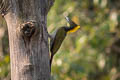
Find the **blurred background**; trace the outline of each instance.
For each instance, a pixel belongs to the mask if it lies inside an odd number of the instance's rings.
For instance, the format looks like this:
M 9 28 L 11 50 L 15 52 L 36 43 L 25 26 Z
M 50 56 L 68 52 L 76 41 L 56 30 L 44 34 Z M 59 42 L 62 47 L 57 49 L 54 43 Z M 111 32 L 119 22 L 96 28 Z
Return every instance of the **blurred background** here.
M 75 22 L 81 26 L 81 30 L 78 30 L 77 32 L 70 34 L 68 34 L 61 47 L 55 56 L 53 61 L 52 70 L 52 76 L 53 80 L 120 80 L 120 0 L 56 0 L 53 6 L 48 15 L 48 32 L 51 33 L 58 28 L 65 25 L 67 23 L 64 17 L 64 15 L 68 16 Z M 9 54 L 9 49 L 8 44 L 9 46 L 8 38 L 8 34 L 6 24 L 4 19 L 0 16 L 0 80 L 9 80 L 10 76 L 10 66 L 9 61 L 10 63 Z

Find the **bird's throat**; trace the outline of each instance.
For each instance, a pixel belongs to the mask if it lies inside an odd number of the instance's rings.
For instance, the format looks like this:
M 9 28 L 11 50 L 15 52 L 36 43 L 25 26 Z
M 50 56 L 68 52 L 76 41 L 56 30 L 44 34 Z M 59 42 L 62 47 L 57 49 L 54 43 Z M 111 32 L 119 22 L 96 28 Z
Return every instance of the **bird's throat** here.
M 80 27 L 81 26 L 78 26 L 71 28 L 66 32 L 68 33 L 72 33 L 77 31 Z

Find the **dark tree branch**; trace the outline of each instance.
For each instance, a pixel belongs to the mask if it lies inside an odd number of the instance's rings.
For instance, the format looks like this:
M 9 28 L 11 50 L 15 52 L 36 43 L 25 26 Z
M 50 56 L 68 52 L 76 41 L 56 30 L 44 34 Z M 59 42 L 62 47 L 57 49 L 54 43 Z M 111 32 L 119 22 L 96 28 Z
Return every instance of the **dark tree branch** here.
M 55 1 L 56 0 L 48 0 L 48 8 L 47 12 L 49 12 L 49 11 L 53 5 Z
M 0 13 L 2 16 L 6 15 L 9 9 L 10 9 L 9 0 L 0 0 Z

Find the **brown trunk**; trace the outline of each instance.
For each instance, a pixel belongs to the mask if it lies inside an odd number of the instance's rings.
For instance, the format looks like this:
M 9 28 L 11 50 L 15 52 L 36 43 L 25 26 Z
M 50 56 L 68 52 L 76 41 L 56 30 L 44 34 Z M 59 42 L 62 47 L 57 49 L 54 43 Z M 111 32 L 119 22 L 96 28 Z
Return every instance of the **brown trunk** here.
M 10 9 L 6 15 L 5 16 L 6 21 L 8 26 L 10 49 L 11 68 L 11 80 L 50 80 L 50 73 L 49 58 L 48 39 L 48 35 L 46 27 L 47 15 L 48 12 L 54 0 L 9 0 L 10 4 Z

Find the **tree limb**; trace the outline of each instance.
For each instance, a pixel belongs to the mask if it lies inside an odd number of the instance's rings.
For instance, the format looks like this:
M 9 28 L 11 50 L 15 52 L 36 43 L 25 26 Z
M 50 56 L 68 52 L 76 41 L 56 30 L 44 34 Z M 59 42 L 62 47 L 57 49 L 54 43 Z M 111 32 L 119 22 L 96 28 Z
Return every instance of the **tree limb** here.
M 49 12 L 49 11 L 53 5 L 55 1 L 56 0 L 48 0 L 48 6 L 47 10 L 48 8 L 47 12 Z
M 6 15 L 10 7 L 9 2 L 9 0 L 0 0 L 0 13 L 2 16 Z

